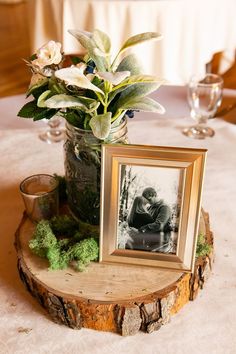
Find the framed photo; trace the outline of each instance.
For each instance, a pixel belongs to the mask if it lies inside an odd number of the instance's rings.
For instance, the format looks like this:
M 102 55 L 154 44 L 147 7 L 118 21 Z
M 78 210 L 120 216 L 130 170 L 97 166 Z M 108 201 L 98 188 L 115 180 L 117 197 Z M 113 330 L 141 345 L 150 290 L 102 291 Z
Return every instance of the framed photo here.
M 108 145 L 104 144 L 102 148 L 101 212 L 100 231 L 100 262 L 112 262 L 160 267 L 167 269 L 189 272 L 193 270 L 200 212 L 203 176 L 207 150 L 186 148 L 112 144 Z

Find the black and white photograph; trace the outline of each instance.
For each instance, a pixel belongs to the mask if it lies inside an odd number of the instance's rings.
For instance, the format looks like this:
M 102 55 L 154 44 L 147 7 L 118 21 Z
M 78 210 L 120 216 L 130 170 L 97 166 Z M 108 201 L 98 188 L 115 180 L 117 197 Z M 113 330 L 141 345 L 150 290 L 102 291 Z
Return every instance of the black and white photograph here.
M 175 254 L 178 241 L 179 219 L 181 209 L 182 193 L 182 170 L 177 168 L 173 168 L 154 166 L 121 165 L 120 169 L 121 179 L 119 207 L 118 230 L 118 236 L 117 245 L 119 249 L 126 249 Z
M 102 147 L 101 204 L 100 245 L 99 262 L 122 263 L 156 267 L 190 272 L 194 267 L 198 228 L 201 206 L 201 195 L 204 167 L 206 156 L 206 150 L 188 148 L 156 146 L 108 144 L 104 144 Z

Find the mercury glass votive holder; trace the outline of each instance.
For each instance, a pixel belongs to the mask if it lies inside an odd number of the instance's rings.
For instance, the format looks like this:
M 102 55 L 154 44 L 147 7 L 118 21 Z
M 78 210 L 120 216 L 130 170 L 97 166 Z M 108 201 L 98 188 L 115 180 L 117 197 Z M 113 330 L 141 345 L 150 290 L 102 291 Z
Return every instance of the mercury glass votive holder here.
M 59 207 L 59 198 L 58 187 L 59 183 L 57 179 L 53 176 L 46 174 L 37 174 L 28 177 L 20 183 L 20 191 L 25 205 L 26 213 L 30 219 L 34 222 L 38 222 L 43 219 L 49 219 L 54 216 L 58 215 Z

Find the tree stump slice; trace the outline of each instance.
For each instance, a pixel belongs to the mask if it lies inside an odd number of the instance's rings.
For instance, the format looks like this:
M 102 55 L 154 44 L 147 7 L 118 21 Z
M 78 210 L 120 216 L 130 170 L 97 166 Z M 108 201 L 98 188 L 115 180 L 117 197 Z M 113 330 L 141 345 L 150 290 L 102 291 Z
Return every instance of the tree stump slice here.
M 18 258 L 18 269 L 20 277 L 27 289 L 50 315 L 53 321 L 63 324 L 71 328 L 79 329 L 83 327 L 97 330 L 114 332 L 125 336 L 135 334 L 140 330 L 150 333 L 158 329 L 164 324 L 168 323 L 172 315 L 177 312 L 190 300 L 195 299 L 200 288 L 202 288 L 210 273 L 213 259 L 213 253 L 197 259 L 193 274 L 178 272 L 143 266 L 116 264 L 101 264 L 97 262 L 92 262 L 85 272 L 76 272 L 71 267 L 64 270 L 48 271 L 48 262 L 32 253 L 28 245 L 33 233 L 35 225 L 24 215 L 16 234 L 15 244 Z M 209 227 L 209 215 L 202 210 L 199 231 L 206 234 L 207 242 L 213 246 L 213 237 Z

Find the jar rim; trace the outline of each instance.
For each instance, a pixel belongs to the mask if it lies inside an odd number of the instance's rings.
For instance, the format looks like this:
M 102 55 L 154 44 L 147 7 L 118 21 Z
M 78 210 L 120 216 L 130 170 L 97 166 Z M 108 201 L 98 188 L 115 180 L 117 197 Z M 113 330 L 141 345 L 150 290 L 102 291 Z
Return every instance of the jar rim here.
M 77 127 L 71 124 L 67 121 L 66 120 L 65 126 L 70 130 L 74 129 L 76 131 L 81 133 L 82 131 L 85 134 L 93 134 L 92 131 L 93 130 L 84 129 Z M 116 130 L 120 129 L 127 124 L 127 119 L 125 115 L 124 115 L 121 120 L 119 124 L 113 127 L 111 127 L 110 133 L 112 133 L 116 132 Z

